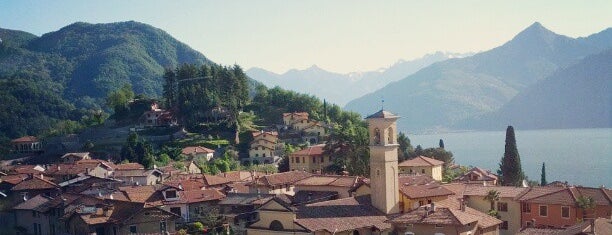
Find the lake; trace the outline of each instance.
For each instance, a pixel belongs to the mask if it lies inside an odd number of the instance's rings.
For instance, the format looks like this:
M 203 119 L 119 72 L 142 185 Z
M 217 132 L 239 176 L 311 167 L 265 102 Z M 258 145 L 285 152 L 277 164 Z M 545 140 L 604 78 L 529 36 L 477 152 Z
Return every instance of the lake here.
M 596 187 L 604 185 L 609 188 L 612 184 L 612 128 L 603 128 L 599 129 L 568 129 L 546 130 L 514 130 L 523 170 L 530 180 L 540 181 L 542 161 L 546 163 L 546 174 L 548 183 L 556 180 L 567 181 L 571 184 Z M 466 166 L 470 165 L 488 169 L 495 173 L 499 167 L 499 163 L 504 154 L 505 138 L 505 129 L 504 131 L 468 132 L 432 134 L 421 135 L 407 134 L 413 146 L 420 145 L 424 148 L 437 147 L 440 139 L 444 141 L 445 149 L 452 152 L 456 163 Z

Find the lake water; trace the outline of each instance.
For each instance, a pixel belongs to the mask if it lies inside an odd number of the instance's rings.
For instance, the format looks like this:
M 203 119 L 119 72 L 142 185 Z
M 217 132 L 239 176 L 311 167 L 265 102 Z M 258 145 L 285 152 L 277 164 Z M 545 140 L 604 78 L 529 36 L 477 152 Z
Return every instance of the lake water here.
M 541 168 L 542 162 L 546 162 L 546 173 L 548 183 L 556 180 L 567 181 L 572 184 L 597 187 L 603 185 L 609 188 L 612 184 L 612 128 L 604 128 L 600 129 L 570 129 L 548 130 L 529 130 L 523 131 L 514 129 L 523 170 L 530 180 L 540 181 Z M 499 167 L 499 163 L 504 154 L 505 138 L 505 130 L 496 132 L 469 132 L 417 135 L 407 134 L 413 146 L 420 145 L 424 148 L 438 146 L 439 139 L 443 139 L 446 150 L 453 152 L 455 162 L 461 165 L 469 165 L 476 166 L 496 172 Z

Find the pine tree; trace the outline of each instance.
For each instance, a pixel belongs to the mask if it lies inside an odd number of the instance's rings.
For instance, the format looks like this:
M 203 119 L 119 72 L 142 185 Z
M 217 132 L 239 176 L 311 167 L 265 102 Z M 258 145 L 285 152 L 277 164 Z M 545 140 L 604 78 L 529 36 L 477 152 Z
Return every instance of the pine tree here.
M 502 185 L 509 186 L 521 186 L 522 182 L 525 178 L 522 170 L 520 158 L 517 148 L 514 130 L 512 126 L 508 126 L 506 133 L 505 147 L 505 151 L 504 156 L 501 160 L 500 166 L 501 178 Z
M 444 148 L 444 143 L 442 139 L 440 139 L 439 142 L 439 148 L 445 149 Z
M 543 161 L 542 165 L 541 174 L 541 180 L 540 185 L 542 186 L 547 185 L 546 174 L 545 168 L 545 164 Z

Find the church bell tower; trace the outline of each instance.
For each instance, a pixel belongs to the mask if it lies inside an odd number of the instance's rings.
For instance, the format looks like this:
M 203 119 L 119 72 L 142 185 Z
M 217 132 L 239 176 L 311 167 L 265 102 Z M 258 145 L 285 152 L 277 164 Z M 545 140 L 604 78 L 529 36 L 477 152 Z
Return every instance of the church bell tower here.
M 399 213 L 398 157 L 397 128 L 396 122 L 400 117 L 390 112 L 381 109 L 380 111 L 367 117 L 368 128 L 370 137 L 369 143 L 370 155 L 370 180 L 372 205 L 384 213 L 389 214 Z

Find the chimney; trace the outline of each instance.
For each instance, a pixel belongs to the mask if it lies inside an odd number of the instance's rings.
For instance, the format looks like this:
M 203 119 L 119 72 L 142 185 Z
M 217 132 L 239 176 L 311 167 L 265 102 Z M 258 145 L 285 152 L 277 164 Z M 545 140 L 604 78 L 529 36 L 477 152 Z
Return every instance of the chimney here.
M 431 204 L 431 211 L 432 213 L 435 212 L 435 205 L 433 201 Z
M 61 168 L 59 164 L 58 163 L 57 168 L 58 171 L 62 169 Z
M 88 175 L 90 171 L 90 169 L 88 168 L 84 169 L 86 170 L 86 174 Z
M 42 179 L 44 179 L 44 176 L 41 172 L 40 177 Z

